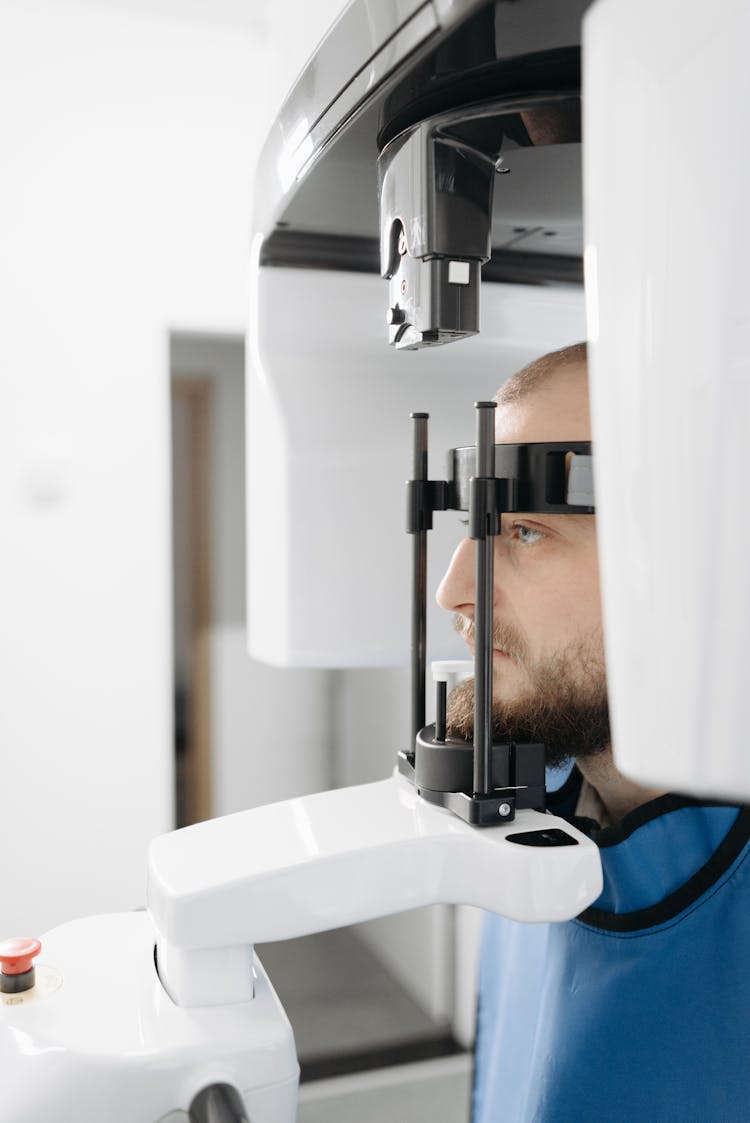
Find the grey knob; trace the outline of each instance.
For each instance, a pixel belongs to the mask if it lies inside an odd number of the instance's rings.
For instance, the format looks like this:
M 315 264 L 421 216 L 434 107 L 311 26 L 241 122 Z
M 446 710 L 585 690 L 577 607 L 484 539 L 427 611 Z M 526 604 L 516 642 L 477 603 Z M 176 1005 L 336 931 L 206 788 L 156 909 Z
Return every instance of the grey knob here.
M 194 1097 L 189 1109 L 189 1118 L 192 1123 L 249 1123 L 248 1117 L 245 1111 L 241 1096 L 235 1088 L 227 1084 L 214 1084 L 205 1088 Z

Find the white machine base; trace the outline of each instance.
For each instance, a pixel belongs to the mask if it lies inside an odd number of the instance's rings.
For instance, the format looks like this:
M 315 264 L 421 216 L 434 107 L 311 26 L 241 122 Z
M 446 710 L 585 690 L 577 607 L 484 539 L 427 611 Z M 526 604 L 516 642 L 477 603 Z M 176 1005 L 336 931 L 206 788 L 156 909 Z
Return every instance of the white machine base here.
M 0 995 L 0 1070 L 3 1074 L 0 1118 L 17 1123 L 103 1123 L 188 1123 L 187 1111 L 196 1094 L 211 1085 L 225 1083 L 239 1091 L 252 1123 L 291 1123 L 295 1119 L 299 1070 L 291 1026 L 257 957 L 247 956 L 247 968 L 255 990 L 252 1001 L 191 1011 L 175 1006 L 159 982 L 154 963 L 155 931 L 145 911 L 91 917 L 66 924 L 44 935 L 35 988 L 20 995 Z

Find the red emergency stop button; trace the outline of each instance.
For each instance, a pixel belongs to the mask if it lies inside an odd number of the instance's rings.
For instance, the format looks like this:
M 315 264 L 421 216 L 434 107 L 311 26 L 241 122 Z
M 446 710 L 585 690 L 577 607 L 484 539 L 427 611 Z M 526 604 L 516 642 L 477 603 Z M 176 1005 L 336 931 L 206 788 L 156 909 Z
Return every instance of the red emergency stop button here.
M 34 960 L 41 950 L 41 942 L 37 939 L 29 937 L 17 937 L 0 941 L 0 993 L 16 993 L 33 988 L 35 980 Z

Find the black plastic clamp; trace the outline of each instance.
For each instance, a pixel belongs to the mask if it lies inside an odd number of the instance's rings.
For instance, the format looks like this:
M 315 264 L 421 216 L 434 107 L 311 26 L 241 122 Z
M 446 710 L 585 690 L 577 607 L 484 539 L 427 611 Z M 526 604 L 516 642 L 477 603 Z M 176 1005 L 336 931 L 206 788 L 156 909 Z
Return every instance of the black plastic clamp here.
M 432 515 L 436 511 L 445 511 L 448 507 L 448 482 L 440 480 L 436 481 L 413 479 L 407 481 L 407 532 L 411 534 L 432 529 L 433 525 Z
M 488 537 L 500 534 L 502 513 L 517 510 L 517 480 L 508 478 L 472 477 L 469 482 L 469 537 L 474 540 L 483 540 Z

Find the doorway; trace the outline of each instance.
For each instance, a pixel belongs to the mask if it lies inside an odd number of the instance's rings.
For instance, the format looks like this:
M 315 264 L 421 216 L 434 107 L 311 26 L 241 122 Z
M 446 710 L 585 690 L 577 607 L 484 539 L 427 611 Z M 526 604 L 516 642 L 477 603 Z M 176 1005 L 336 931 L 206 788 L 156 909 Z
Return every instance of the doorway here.
M 173 373 L 171 379 L 173 551 L 173 604 L 176 810 L 176 826 L 181 827 L 209 818 L 212 813 L 211 756 L 211 632 L 212 610 L 211 581 L 211 452 L 212 383 L 208 376 L 191 376 Z

